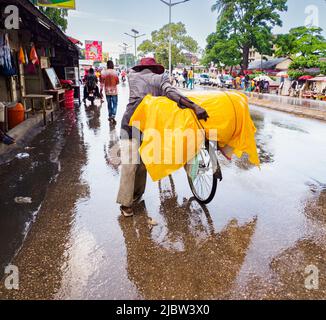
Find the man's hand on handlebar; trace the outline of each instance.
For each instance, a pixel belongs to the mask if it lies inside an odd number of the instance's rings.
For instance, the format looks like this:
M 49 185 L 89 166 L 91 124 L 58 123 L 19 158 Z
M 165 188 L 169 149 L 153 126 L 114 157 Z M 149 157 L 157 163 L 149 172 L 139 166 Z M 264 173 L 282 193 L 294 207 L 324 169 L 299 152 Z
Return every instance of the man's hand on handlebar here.
M 183 108 L 188 108 L 194 111 L 198 119 L 198 120 L 202 120 L 207 121 L 207 120 L 209 117 L 208 113 L 204 109 L 187 98 L 183 97 L 180 100 L 179 106 L 180 106 Z
M 198 119 L 198 120 L 202 120 L 207 121 L 209 117 L 209 116 L 205 109 L 204 109 L 197 105 L 194 106 L 194 111 Z

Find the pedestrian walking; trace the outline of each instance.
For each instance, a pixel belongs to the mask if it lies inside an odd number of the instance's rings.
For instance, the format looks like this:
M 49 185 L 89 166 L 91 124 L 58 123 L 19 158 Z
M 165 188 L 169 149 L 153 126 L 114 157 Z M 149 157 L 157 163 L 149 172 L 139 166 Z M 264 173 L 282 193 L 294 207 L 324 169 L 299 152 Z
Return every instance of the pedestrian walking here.
M 239 75 L 238 74 L 235 80 L 235 86 L 236 90 L 239 90 L 240 88 L 241 83 L 241 79 Z
M 193 68 L 192 66 L 188 73 L 188 88 L 190 87 L 191 90 L 195 89 L 194 88 L 194 73 Z
M 184 85 L 185 80 L 181 72 L 178 76 L 178 86 L 181 87 L 182 85 L 183 83 Z
M 245 89 L 247 90 L 250 85 L 250 78 L 248 74 L 246 74 L 245 77 Z
M 183 74 L 182 74 L 184 79 L 183 84 L 183 88 L 185 89 L 188 85 L 188 72 L 186 68 L 184 68 Z
M 169 75 L 165 73 L 164 67 L 156 62 L 154 58 L 143 58 L 138 66 L 135 66 L 129 74 L 130 99 L 122 121 L 121 136 L 121 152 L 122 164 L 120 186 L 117 203 L 121 205 L 121 213 L 126 217 L 134 216 L 133 205 L 139 201 L 143 195 L 145 191 L 147 176 L 146 168 L 139 155 L 140 142 L 140 134 L 135 137 L 132 133 L 136 132 L 129 126 L 130 120 L 135 111 L 146 95 L 150 94 L 155 97 L 160 96 L 164 96 L 176 102 L 180 108 L 188 108 L 193 110 L 199 119 L 207 120 L 208 116 L 206 111 L 181 94 L 176 88 L 172 86 L 169 79 Z
M 114 64 L 111 60 L 107 62 L 107 70 L 103 70 L 101 75 L 102 87 L 102 91 L 104 86 L 105 94 L 107 99 L 108 107 L 109 119 L 110 123 L 115 124 L 116 124 L 116 117 L 118 105 L 118 89 L 117 87 L 119 83 L 119 77 L 117 73 L 114 69 Z

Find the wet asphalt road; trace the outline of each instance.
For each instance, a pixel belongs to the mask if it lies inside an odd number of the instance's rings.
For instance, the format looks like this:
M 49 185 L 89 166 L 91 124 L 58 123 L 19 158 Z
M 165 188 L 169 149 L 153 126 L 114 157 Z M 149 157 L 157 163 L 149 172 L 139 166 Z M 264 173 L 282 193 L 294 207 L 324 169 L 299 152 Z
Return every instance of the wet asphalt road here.
M 10 260 L 20 268 L 20 291 L 8 292 L 0 282 L 0 298 L 35 299 L 275 299 L 326 299 L 326 124 L 252 106 L 252 116 L 258 129 L 257 138 L 262 164 L 261 169 L 250 167 L 243 161 L 234 159 L 232 163 L 220 158 L 225 179 L 219 186 L 216 199 L 205 208 L 194 202 L 183 170 L 159 183 L 154 183 L 149 180 L 144 200 L 137 208 L 137 215 L 131 219 L 123 219 L 115 202 L 119 182 L 118 131 L 110 127 L 107 120 L 106 103 L 100 108 L 90 107 L 63 114 L 56 123 L 32 141 L 28 159 L 14 161 L 0 167 L 0 276 Z M 305 290 L 305 268 L 313 264 L 320 269 L 319 290 Z M 128 87 L 120 87 L 119 119 L 121 119 L 128 97 Z M 16 196 L 32 197 L 32 204 L 20 205 L 13 203 Z M 153 227 L 148 224 L 148 218 L 156 219 L 158 226 Z M 13 258 L 20 247 L 19 255 Z

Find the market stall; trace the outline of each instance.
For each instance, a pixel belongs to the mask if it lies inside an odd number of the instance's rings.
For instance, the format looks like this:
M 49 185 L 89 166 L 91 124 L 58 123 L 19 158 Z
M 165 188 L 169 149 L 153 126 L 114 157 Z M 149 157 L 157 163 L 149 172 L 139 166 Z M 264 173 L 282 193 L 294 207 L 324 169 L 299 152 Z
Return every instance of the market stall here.
M 303 97 L 305 98 L 309 98 L 317 100 L 326 101 L 326 76 L 322 75 L 320 75 L 314 78 L 308 79 L 308 89 L 304 92 Z
M 29 0 L 1 0 L 0 7 L 0 11 L 3 16 L 1 21 L 4 21 L 4 12 L 7 5 L 16 5 L 19 9 L 19 29 L 7 30 L 4 25 L 0 23 L 0 102 L 6 104 L 10 103 L 15 104 L 26 101 L 25 97 L 29 95 L 49 95 L 49 90 L 53 90 L 46 76 L 45 70 L 51 67 L 60 79 L 65 79 L 65 68 L 79 68 L 79 50 L 73 42 L 50 20 L 41 12 Z M 43 102 L 36 102 L 35 110 L 44 111 Z M 56 97 L 56 92 L 53 96 L 54 101 L 60 104 L 60 98 Z M 31 108 L 30 102 L 26 102 L 26 111 Z

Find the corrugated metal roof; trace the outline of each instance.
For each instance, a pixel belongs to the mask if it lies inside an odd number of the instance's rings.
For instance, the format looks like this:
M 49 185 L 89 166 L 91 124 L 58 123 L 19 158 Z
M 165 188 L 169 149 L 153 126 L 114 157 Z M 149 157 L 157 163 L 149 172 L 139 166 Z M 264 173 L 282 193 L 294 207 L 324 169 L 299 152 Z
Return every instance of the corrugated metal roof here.
M 266 61 L 265 60 L 261 61 L 260 60 L 256 61 L 253 62 L 249 64 L 249 70 L 262 69 L 272 69 L 276 67 L 279 64 L 287 60 L 287 58 L 277 58 L 279 59 L 274 59 Z

